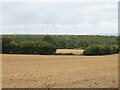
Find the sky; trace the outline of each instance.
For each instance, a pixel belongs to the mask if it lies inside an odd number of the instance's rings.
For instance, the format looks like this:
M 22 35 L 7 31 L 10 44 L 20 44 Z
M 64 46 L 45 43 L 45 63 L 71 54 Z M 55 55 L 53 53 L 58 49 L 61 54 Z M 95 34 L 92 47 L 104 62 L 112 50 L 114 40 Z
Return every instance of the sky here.
M 2 4 L 0 7 L 0 16 L 2 21 L 0 23 L 0 27 L 1 29 L 0 34 L 56 34 L 54 35 L 59 34 L 86 35 L 91 34 L 89 35 L 108 34 L 114 34 L 118 33 L 118 2 L 114 0 L 115 1 L 111 0 L 108 2 L 106 2 L 102 0 L 99 3 L 99 0 L 91 2 L 86 1 L 86 2 L 71 1 L 72 2 L 63 0 L 60 2 L 53 0 L 51 2 L 46 0 L 44 2 L 32 1 L 22 1 L 24 2 L 18 1 L 18 2 L 13 0 L 12 2 L 8 2 L 7 0 L 0 3 Z

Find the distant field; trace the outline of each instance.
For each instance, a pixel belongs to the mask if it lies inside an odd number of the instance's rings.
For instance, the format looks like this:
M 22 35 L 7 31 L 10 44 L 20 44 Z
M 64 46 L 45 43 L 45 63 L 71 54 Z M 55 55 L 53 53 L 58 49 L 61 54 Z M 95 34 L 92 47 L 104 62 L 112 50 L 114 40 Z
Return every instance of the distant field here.
M 116 55 L 96 56 L 64 56 L 44 55 L 14 55 L 4 54 L 3 56 L 2 54 L 3 62 L 2 68 L 3 78 L 3 82 L 2 84 L 3 88 L 11 88 L 15 87 L 20 88 L 54 88 L 61 88 L 59 87 L 68 88 L 100 88 L 98 87 L 105 88 L 117 88 L 118 82 L 118 57 L 117 53 Z
M 84 50 L 80 49 L 57 49 L 56 53 L 64 53 L 62 54 L 68 53 L 72 53 L 78 55 L 82 54 Z

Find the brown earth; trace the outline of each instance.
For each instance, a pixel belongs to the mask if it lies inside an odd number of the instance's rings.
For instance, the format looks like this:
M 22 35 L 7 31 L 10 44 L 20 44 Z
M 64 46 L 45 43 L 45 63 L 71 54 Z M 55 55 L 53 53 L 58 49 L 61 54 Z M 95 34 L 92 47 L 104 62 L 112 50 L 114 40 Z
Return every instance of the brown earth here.
M 2 67 L 3 73 L 2 77 L 3 83 L 2 82 L 3 88 L 11 88 L 15 87 L 20 88 L 41 88 L 46 87 L 53 88 L 61 88 L 59 87 L 66 88 L 100 88 L 114 88 L 118 87 L 118 57 L 117 53 L 116 55 L 96 56 L 64 56 L 44 55 L 13 55 L 6 54 L 2 55 L 2 57 L 3 62 Z

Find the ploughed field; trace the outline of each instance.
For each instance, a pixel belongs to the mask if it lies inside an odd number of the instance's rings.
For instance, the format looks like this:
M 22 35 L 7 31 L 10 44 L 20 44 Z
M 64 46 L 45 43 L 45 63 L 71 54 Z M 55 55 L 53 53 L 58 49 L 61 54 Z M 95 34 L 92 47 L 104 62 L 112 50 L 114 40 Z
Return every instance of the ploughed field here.
M 118 86 L 118 56 L 117 54 L 113 55 L 97 56 L 71 56 L 61 55 L 63 56 L 57 55 L 15 55 L 6 54 L 2 55 L 3 64 L 2 65 L 2 74 L 3 72 L 2 81 L 3 79 L 2 87 L 5 88 L 11 88 L 15 87 L 20 88 L 64 88 L 100 88 L 117 88 Z

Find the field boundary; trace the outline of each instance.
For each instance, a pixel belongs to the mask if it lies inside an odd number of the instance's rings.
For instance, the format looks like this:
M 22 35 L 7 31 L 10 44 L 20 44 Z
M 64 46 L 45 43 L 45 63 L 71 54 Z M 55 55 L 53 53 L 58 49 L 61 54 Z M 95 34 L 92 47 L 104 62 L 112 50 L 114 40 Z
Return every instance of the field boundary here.
M 120 90 L 117 88 L 4 88 L 1 90 Z

